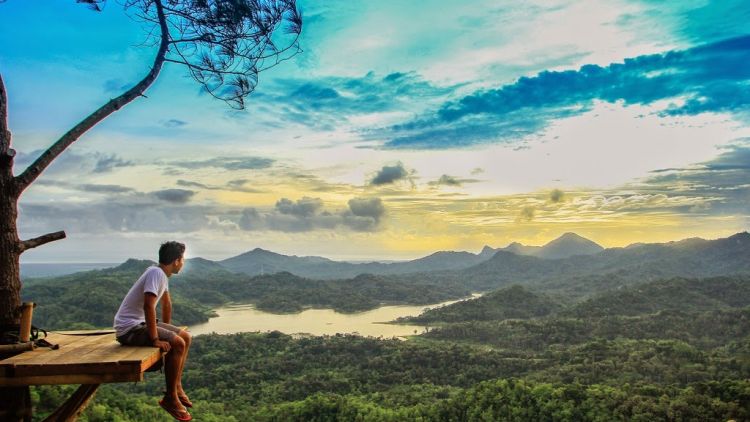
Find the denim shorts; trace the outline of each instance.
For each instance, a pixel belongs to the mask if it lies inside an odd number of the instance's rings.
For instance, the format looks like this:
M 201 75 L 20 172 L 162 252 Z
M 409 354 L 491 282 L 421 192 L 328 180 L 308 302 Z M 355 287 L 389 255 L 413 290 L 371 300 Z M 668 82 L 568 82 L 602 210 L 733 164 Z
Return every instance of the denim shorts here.
M 117 337 L 117 341 L 123 345 L 136 346 L 153 346 L 153 342 L 151 341 L 146 324 L 145 322 L 132 328 L 122 335 Z M 173 325 L 161 322 L 157 322 L 157 331 L 159 340 L 170 342 L 182 329 Z

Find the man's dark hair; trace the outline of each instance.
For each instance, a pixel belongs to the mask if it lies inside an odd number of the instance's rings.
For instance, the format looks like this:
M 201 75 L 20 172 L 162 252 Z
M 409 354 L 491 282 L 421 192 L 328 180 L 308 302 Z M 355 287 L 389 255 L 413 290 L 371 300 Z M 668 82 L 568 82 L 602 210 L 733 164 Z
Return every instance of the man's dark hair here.
M 169 241 L 161 244 L 159 251 L 159 263 L 166 265 L 170 264 L 183 256 L 185 249 L 185 245 L 182 243 L 174 241 Z

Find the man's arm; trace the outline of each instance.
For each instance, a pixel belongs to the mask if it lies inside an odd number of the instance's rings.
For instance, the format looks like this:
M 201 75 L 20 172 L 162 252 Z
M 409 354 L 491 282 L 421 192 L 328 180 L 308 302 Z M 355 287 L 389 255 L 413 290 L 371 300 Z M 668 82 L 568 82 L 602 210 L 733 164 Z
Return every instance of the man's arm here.
M 172 304 L 170 295 L 168 290 L 166 290 L 163 295 L 161 300 L 162 314 L 162 322 L 167 323 L 171 323 L 172 309 Z
M 144 294 L 144 307 L 145 317 L 149 338 L 153 346 L 158 347 L 164 352 L 168 352 L 171 348 L 169 343 L 159 340 L 156 322 L 156 309 L 157 297 L 152 293 L 148 292 Z

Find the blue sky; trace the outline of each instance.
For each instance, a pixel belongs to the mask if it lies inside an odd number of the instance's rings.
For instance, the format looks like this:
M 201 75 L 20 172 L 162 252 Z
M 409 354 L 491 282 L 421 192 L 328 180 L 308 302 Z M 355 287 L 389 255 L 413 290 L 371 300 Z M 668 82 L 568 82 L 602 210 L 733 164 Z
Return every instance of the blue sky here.
M 407 259 L 444 249 L 478 251 L 484 245 L 503 246 L 513 241 L 538 245 L 571 230 L 607 246 L 729 235 L 750 227 L 750 43 L 750 3 L 739 1 L 643 1 L 459 2 L 455 1 L 299 2 L 303 14 L 302 53 L 263 74 L 244 111 L 235 110 L 203 93 L 180 66 L 169 63 L 147 93 L 86 134 L 57 160 L 22 198 L 19 224 L 24 237 L 64 229 L 70 238 L 23 255 L 26 262 L 64 262 L 119 261 L 131 257 L 151 257 L 158 243 L 174 237 L 188 242 L 190 255 L 221 259 L 259 246 L 286 254 L 327 256 L 342 259 Z M 7 0 L 0 8 L 0 71 L 7 86 L 17 172 L 55 139 L 101 104 L 131 86 L 147 71 L 155 50 L 147 35 L 150 28 L 129 17 L 117 1 L 109 1 L 101 14 L 69 1 Z

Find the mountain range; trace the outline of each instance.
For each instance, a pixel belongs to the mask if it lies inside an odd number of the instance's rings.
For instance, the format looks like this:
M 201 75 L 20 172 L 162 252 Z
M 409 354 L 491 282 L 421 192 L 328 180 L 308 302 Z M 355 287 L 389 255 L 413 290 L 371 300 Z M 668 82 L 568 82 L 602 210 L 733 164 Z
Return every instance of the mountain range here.
M 440 251 L 412 261 L 388 263 L 373 262 L 365 263 L 353 263 L 334 261 L 326 258 L 314 256 L 288 256 L 257 248 L 245 253 L 217 262 L 221 266 L 231 271 L 252 275 L 268 274 L 284 271 L 310 278 L 325 279 L 354 277 L 360 274 L 392 275 L 466 269 L 486 261 L 500 251 L 510 252 L 519 255 L 525 255 L 548 259 L 560 259 L 578 255 L 589 255 L 601 252 L 604 248 L 594 242 L 573 233 L 567 233 L 543 246 L 526 246 L 515 242 L 504 248 L 493 248 L 486 245 L 478 255 L 468 252 Z
M 541 247 L 529 246 L 513 243 L 504 248 L 494 249 L 488 246 L 479 253 L 441 251 L 412 261 L 391 263 L 374 262 L 357 264 L 330 260 L 325 258 L 288 256 L 258 249 L 218 262 L 204 260 L 201 264 L 249 275 L 269 274 L 284 271 L 311 279 L 346 279 L 362 274 L 390 276 L 402 280 L 417 280 L 422 282 L 455 284 L 477 291 L 486 291 L 515 283 L 532 284 L 543 290 L 560 291 L 568 295 L 579 296 L 610 288 L 669 277 L 707 277 L 750 272 L 750 233 L 741 232 L 727 238 L 712 240 L 693 238 L 673 242 L 648 244 L 640 243 L 624 247 L 605 249 L 593 242 L 573 233 L 567 233 Z
M 259 249 L 216 263 L 229 271 L 252 275 L 284 271 L 314 279 L 345 279 L 366 273 L 387 276 L 392 280 L 457 286 L 474 291 L 488 291 L 514 284 L 523 284 L 535 289 L 561 295 L 571 299 L 583 297 L 610 289 L 671 277 L 711 277 L 725 275 L 750 273 L 750 233 L 741 232 L 727 238 L 712 240 L 692 238 L 675 242 L 631 245 L 627 247 L 604 249 L 592 242 L 572 233 L 564 235 L 537 249 L 518 244 L 499 249 L 490 255 L 487 248 L 478 254 L 463 252 L 440 252 L 408 262 L 355 264 L 335 261 L 317 257 L 288 257 Z
M 314 256 L 287 256 L 258 248 L 225 260 L 216 261 L 200 258 L 188 258 L 184 273 L 196 277 L 254 276 L 284 272 L 310 280 L 353 279 L 362 274 L 370 274 L 384 277 L 393 282 L 438 285 L 470 291 L 488 291 L 514 284 L 526 285 L 537 290 L 578 298 L 609 289 L 671 277 L 711 277 L 725 275 L 750 273 L 750 233 L 741 232 L 727 238 L 712 240 L 692 238 L 674 242 L 648 244 L 638 243 L 626 247 L 605 249 L 591 241 L 572 233 L 567 233 L 541 247 L 527 246 L 516 243 L 497 249 L 486 247 L 479 253 L 441 251 L 412 261 L 389 263 L 374 262 L 364 263 L 341 262 Z M 136 262 L 122 265 L 144 265 Z
M 501 250 L 484 262 L 463 270 L 440 274 L 446 283 L 460 280 L 471 289 L 486 291 L 512 284 L 526 284 L 545 291 L 555 291 L 572 296 L 582 296 L 628 285 L 671 277 L 711 277 L 725 275 L 750 273 L 750 233 L 742 232 L 726 238 L 714 240 L 693 239 L 657 244 L 637 244 L 622 248 L 610 248 L 592 255 L 577 255 L 553 260 L 521 255 Z

